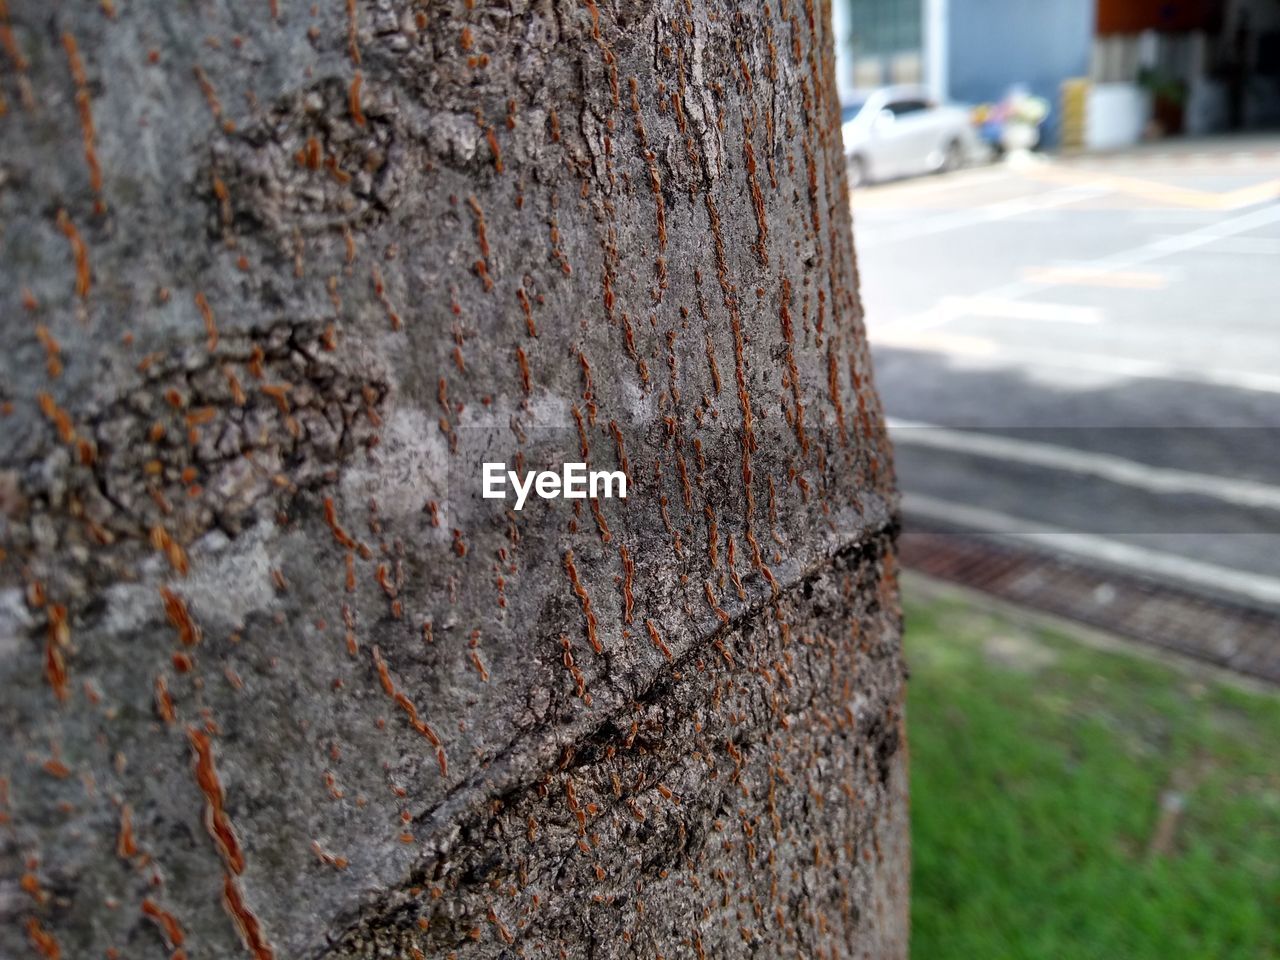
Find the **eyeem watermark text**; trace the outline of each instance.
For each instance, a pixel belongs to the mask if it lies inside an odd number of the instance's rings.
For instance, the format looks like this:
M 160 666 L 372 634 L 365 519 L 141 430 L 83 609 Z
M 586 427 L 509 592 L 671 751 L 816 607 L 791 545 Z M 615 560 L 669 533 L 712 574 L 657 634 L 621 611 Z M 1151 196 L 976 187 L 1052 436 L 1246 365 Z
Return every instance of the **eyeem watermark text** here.
M 483 498 L 488 499 L 506 499 L 508 483 L 515 494 L 514 510 L 521 511 L 531 491 L 543 499 L 627 498 L 627 478 L 623 471 L 588 471 L 586 463 L 577 462 L 565 463 L 560 473 L 553 471 L 527 471 L 522 479 L 516 471 L 508 470 L 505 463 L 485 462 L 483 466 Z

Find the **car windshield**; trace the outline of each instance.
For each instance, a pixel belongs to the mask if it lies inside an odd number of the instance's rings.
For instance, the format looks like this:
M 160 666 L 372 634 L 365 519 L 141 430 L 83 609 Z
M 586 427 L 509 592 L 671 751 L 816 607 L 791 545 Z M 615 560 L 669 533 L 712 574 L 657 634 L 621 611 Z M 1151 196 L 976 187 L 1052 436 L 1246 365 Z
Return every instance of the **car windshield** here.
M 844 103 L 841 110 L 841 122 L 846 123 L 858 115 L 866 104 L 867 98 L 863 97 L 857 99 L 851 100 Z

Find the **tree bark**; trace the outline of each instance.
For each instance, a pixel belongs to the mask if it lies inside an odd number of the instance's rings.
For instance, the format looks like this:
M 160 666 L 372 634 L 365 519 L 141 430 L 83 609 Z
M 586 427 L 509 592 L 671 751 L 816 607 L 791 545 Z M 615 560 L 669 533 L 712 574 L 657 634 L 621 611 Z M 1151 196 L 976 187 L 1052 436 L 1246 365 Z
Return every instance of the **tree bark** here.
M 819 0 L 707 1 L 200 0 L 0 0 L 0 437 L 0 955 L 18 957 L 904 957 L 906 940 L 907 836 L 893 473 L 862 326 L 834 90 L 828 10 Z M 483 500 L 481 463 L 525 470 L 575 461 L 628 475 L 627 499 Z

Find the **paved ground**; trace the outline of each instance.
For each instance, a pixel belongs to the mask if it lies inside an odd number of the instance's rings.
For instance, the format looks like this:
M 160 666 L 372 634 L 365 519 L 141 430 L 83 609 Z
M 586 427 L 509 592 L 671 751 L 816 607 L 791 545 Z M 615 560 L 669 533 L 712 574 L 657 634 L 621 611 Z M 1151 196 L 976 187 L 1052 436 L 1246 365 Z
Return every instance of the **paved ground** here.
M 1211 141 L 982 169 L 861 189 L 854 196 L 855 236 L 880 389 L 892 420 L 908 528 L 953 526 L 1002 538 L 1029 538 L 1041 547 L 1280 610 L 1280 137 Z

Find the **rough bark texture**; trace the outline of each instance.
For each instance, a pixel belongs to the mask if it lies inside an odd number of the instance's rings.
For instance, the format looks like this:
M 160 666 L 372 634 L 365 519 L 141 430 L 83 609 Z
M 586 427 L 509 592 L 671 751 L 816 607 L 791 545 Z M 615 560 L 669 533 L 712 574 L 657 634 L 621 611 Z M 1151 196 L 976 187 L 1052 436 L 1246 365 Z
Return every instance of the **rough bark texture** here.
M 907 844 L 892 471 L 862 330 L 834 99 L 827 13 L 820 0 L 507 1 L 303 0 L 0 0 L 0 508 L 0 956 L 153 957 L 901 957 L 905 950 Z M 479 496 L 482 459 L 533 468 L 575 459 L 630 475 L 627 501 L 532 501 L 522 512 Z

